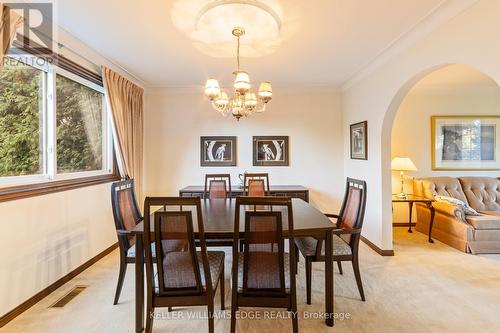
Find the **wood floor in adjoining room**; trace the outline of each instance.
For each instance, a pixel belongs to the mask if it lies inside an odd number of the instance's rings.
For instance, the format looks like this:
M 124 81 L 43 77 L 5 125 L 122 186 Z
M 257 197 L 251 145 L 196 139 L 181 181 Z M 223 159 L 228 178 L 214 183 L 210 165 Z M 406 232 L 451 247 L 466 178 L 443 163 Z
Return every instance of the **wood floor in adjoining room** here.
M 426 236 L 417 232 L 408 235 L 405 228 L 395 228 L 395 257 L 381 257 L 362 243 L 360 253 L 361 271 L 367 302 L 360 301 L 350 263 L 344 263 L 344 275 L 335 273 L 335 310 L 343 320 L 337 320 L 334 328 L 326 327 L 322 319 L 299 319 L 299 331 L 304 332 L 500 332 L 500 255 L 488 255 L 476 256 L 462 253 L 437 241 L 433 244 L 427 243 Z M 118 269 L 118 252 L 115 251 L 5 326 L 0 331 L 5 333 L 16 332 L 30 333 L 49 332 L 53 333 L 104 332 L 134 332 L 134 282 L 133 266 L 130 264 L 119 305 L 112 306 Z M 169 313 L 163 308 L 158 316 L 165 318 L 155 321 L 154 332 L 208 332 L 207 322 L 203 317 L 203 308 L 190 308 Z M 301 257 L 297 282 L 299 316 L 312 315 L 324 311 L 324 285 L 323 264 L 313 264 L 313 305 L 307 305 L 305 299 L 304 261 Z M 259 316 L 263 319 L 247 319 L 238 321 L 238 332 L 290 332 L 291 320 L 281 318 L 286 312 L 272 313 L 265 309 L 248 309 L 247 316 Z M 48 308 L 76 285 L 87 285 L 87 289 L 62 308 Z M 228 252 L 226 264 L 226 302 L 228 315 L 231 298 L 229 285 L 230 256 Z M 215 319 L 215 332 L 229 332 L 230 320 Z M 187 319 L 197 314 L 202 316 L 197 319 Z M 271 319 L 272 314 L 278 318 Z

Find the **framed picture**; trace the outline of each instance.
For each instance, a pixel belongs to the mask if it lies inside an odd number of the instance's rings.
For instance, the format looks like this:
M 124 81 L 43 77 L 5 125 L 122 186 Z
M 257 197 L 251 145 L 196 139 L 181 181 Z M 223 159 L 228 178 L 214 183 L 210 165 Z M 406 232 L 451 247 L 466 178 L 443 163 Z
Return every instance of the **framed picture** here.
M 236 166 L 236 136 L 202 136 L 200 140 L 200 160 L 201 166 L 209 166 L 213 167 L 228 166 Z
M 500 116 L 490 116 L 431 116 L 431 132 L 432 170 L 500 170 L 500 146 L 498 141 L 500 136 Z
M 368 148 L 367 150 L 368 145 L 367 138 L 367 121 L 351 124 L 350 127 L 350 143 L 351 159 L 356 159 L 367 160 L 368 154 L 367 155 Z
M 253 136 L 253 166 L 289 166 L 289 136 Z

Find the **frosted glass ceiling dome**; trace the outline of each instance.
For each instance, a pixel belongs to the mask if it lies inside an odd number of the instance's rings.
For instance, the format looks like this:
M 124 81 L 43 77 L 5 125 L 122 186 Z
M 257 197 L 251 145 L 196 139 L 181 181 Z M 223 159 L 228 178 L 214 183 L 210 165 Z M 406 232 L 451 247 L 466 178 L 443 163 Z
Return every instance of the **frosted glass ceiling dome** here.
M 177 0 L 172 7 L 171 15 L 174 25 L 189 36 L 193 41 L 195 46 L 204 53 L 216 57 L 232 57 L 234 52 L 234 37 L 231 33 L 234 27 L 243 27 L 246 32 L 245 36 L 242 40 L 241 51 L 243 57 L 255 57 L 273 53 L 280 45 L 284 39 L 295 31 L 297 20 L 284 20 L 285 13 L 278 0 Z M 292 9 L 287 9 L 287 17 L 294 17 Z

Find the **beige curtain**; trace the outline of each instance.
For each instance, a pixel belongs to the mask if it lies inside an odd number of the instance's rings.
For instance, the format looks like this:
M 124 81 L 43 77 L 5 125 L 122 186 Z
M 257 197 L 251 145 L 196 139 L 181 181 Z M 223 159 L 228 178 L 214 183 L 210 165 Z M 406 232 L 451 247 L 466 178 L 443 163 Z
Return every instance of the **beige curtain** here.
M 0 3 L 0 68 L 4 67 L 3 66 L 3 60 L 9 49 L 13 41 L 16 30 L 23 22 L 23 18 L 19 15 L 13 11 L 11 11 L 9 7 L 2 3 Z
M 133 178 L 135 182 L 136 193 L 139 204 L 142 202 L 142 172 L 143 150 L 143 98 L 144 90 L 122 76 L 106 67 L 103 67 L 103 79 L 108 101 L 110 107 L 114 125 L 115 139 L 115 149 L 119 164 L 121 176 Z

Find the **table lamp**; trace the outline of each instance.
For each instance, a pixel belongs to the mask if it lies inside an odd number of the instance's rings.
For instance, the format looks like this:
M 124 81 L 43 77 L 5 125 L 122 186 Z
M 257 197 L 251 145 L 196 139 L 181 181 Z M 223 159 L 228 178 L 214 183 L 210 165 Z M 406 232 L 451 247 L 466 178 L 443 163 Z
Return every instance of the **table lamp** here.
M 404 191 L 404 171 L 417 171 L 417 169 L 415 165 L 411 160 L 410 158 L 404 157 L 396 157 L 392 160 L 391 165 L 391 169 L 396 171 L 400 171 L 401 179 L 401 192 L 398 194 L 398 198 L 404 199 L 408 198 Z

